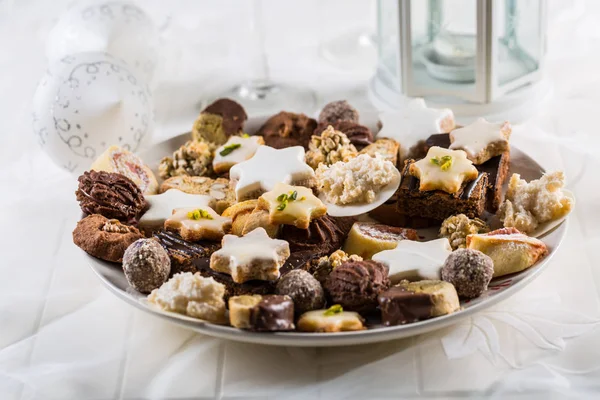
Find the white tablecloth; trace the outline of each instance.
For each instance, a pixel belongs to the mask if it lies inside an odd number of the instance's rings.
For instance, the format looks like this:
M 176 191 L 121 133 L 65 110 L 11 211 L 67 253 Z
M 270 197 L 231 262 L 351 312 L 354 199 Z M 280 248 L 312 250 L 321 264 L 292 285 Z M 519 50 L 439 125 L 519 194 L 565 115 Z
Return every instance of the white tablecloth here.
M 567 237 L 549 267 L 538 279 L 514 297 L 451 328 L 421 336 L 375 345 L 326 349 L 302 349 L 239 344 L 195 334 L 133 309 L 103 288 L 70 239 L 79 213 L 74 197 L 75 179 L 52 164 L 38 147 L 31 132 L 30 101 L 37 82 L 45 68 L 44 41 L 50 28 L 67 4 L 65 0 L 49 2 L 4 0 L 0 2 L 0 261 L 0 399 L 59 399 L 220 398 L 224 399 L 307 398 L 391 399 L 401 397 L 446 398 L 489 395 L 499 397 L 591 396 L 600 389 L 599 270 L 596 264 L 600 237 L 599 155 L 598 108 L 600 101 L 600 10 L 597 4 L 552 2 L 549 41 L 550 59 L 547 71 L 554 84 L 554 98 L 513 135 L 513 142 L 547 168 L 565 170 L 578 201 L 570 218 Z M 155 93 L 157 112 L 156 140 L 180 133 L 193 122 L 196 101 L 244 76 L 244 64 L 236 61 L 243 50 L 248 4 L 238 2 L 154 1 L 141 1 L 162 28 L 163 63 Z M 369 2 L 265 2 L 267 46 L 272 75 L 277 79 L 310 86 L 319 92 L 321 102 L 346 97 L 363 109 L 370 107 L 363 91 L 370 74 L 368 68 L 340 70 L 319 57 L 318 45 L 339 34 L 363 27 L 374 29 L 374 6 Z

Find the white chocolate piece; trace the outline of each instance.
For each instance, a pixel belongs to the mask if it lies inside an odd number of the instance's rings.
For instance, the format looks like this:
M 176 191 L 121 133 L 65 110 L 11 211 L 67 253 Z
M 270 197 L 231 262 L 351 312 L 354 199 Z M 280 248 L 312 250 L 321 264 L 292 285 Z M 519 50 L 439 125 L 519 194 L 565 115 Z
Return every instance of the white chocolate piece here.
M 344 311 L 330 315 L 326 315 L 327 310 L 319 310 L 309 311 L 301 315 L 297 323 L 298 330 L 308 332 L 332 332 L 365 330 L 362 317 L 357 312 Z
M 478 171 L 471 161 L 467 159 L 466 153 L 461 150 L 451 150 L 442 148 L 437 146 L 433 146 L 429 150 L 426 157 L 410 165 L 410 174 L 420 179 L 420 185 L 419 190 L 423 191 L 436 190 L 442 190 L 449 193 L 454 193 L 458 192 L 463 183 L 476 179 L 478 175 Z M 444 157 L 450 157 L 450 163 L 443 165 Z
M 260 145 L 264 145 L 264 140 L 262 136 L 250 136 L 246 137 L 238 136 L 231 136 L 225 144 L 216 149 L 213 161 L 213 169 L 218 173 L 223 173 L 228 171 L 232 166 L 247 160 L 253 157 Z M 225 155 L 221 155 L 221 153 L 233 145 L 240 145 Z
M 389 269 L 389 278 L 392 283 L 397 283 L 404 279 L 412 281 L 421 280 L 441 280 L 441 269 L 447 257 L 453 252 L 447 237 L 438 239 L 426 242 L 419 242 L 407 240 L 399 241 L 395 249 L 391 250 L 386 250 L 375 254 L 372 258 L 375 261 L 385 264 Z
M 165 311 L 169 312 L 173 312 L 208 321 L 215 323 L 222 324 L 226 322 L 225 312 L 226 312 L 225 302 L 223 298 L 225 293 L 225 286 L 215 281 L 212 277 L 208 278 L 202 277 L 198 273 L 194 274 L 188 272 L 176 274 L 159 288 L 152 291 L 148 298 L 148 302 Z
M 258 200 L 258 208 L 269 211 L 269 224 L 286 224 L 293 225 L 301 229 L 308 229 L 311 220 L 318 218 L 326 214 L 327 209 L 323 202 L 313 194 L 312 190 L 305 187 L 288 185 L 283 183 L 277 183 L 272 191 L 264 193 Z M 292 192 L 296 192 L 296 199 L 292 200 L 278 201 L 277 199 L 282 195 L 290 196 Z M 278 210 L 285 203 L 285 208 Z
M 377 133 L 376 138 L 388 138 L 393 139 L 400 143 L 401 147 L 400 162 L 404 162 L 410 150 L 420 142 L 426 140 L 431 134 L 444 133 L 451 131 L 455 127 L 454 115 L 451 109 L 440 109 L 428 108 L 423 98 L 418 98 L 410 101 L 402 110 L 394 112 L 383 112 L 379 114 L 379 119 L 382 124 L 381 130 Z
M 175 230 L 180 234 L 183 239 L 190 241 L 196 241 L 204 239 L 213 240 L 220 240 L 231 227 L 232 222 L 231 218 L 219 216 L 211 207 L 189 207 L 187 208 L 180 208 L 173 210 L 172 216 L 165 221 L 164 225 L 166 229 Z M 194 217 L 194 211 L 202 211 L 206 213 L 204 217 L 195 212 L 196 220 Z
M 158 183 L 151 169 L 143 163 L 139 157 L 125 149 L 112 145 L 94 161 L 89 170 L 103 171 L 122 174 L 133 181 L 140 189 L 144 195 L 153 195 L 157 193 L 158 189 Z
M 289 244 L 285 240 L 271 239 L 263 228 L 258 228 L 242 237 L 231 235 L 224 235 L 222 242 L 222 248 L 211 255 L 210 266 L 213 270 L 231 275 L 234 282 L 241 283 L 251 280 L 274 280 L 279 278 L 280 274 L 279 270 L 290 255 Z
M 214 204 L 214 200 L 211 196 L 203 195 L 188 194 L 176 189 L 170 189 L 163 193 L 145 197 L 149 207 L 148 209 L 139 220 L 139 227 L 143 229 L 155 229 L 162 228 L 166 220 L 171 217 L 174 209 L 189 207 L 199 208 L 212 207 Z
M 300 146 L 295 146 L 282 149 L 275 149 L 268 146 L 260 146 L 253 157 L 230 168 L 230 178 L 235 184 L 237 202 L 253 198 L 257 198 L 263 193 L 272 190 L 278 182 L 295 185 L 310 186 L 313 182 L 315 174 L 312 168 L 304 162 L 305 152 L 304 148 Z
M 491 123 L 482 118 L 480 118 L 473 123 L 462 128 L 456 129 L 449 133 L 451 144 L 449 148 L 453 150 L 464 150 L 467 154 L 468 159 L 479 165 L 500 154 L 509 149 L 509 139 L 511 132 L 511 126 L 508 122 L 498 123 Z

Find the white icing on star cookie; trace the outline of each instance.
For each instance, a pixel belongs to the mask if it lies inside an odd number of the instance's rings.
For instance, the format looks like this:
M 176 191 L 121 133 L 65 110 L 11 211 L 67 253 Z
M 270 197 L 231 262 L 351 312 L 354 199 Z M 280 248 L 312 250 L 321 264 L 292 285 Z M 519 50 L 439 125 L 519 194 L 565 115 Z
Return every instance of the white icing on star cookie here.
M 231 136 L 225 144 L 216 149 L 213 161 L 213 168 L 216 173 L 223 173 L 228 171 L 232 166 L 247 160 L 253 157 L 259 147 L 264 144 L 264 140 L 262 136 Z
M 214 200 L 211 196 L 190 194 L 181 191 L 176 189 L 170 189 L 159 195 L 146 196 L 145 198 L 148 204 L 149 208 L 140 219 L 139 224 L 140 228 L 145 229 L 151 229 L 162 228 L 165 220 L 171 217 L 174 209 L 188 207 L 193 207 L 197 208 L 210 207 L 214 206 Z
M 287 241 L 275 239 L 271 239 L 263 228 L 257 228 L 242 237 L 231 235 L 224 235 L 222 242 L 222 248 L 211 255 L 210 268 L 218 272 L 229 274 L 235 283 L 242 283 L 251 280 L 274 280 L 279 278 L 280 274 L 279 270 L 290 255 L 289 245 Z
M 220 240 L 231 227 L 232 222 L 231 218 L 219 216 L 211 207 L 191 207 L 175 209 L 172 216 L 165 221 L 164 228 L 177 231 L 183 239 L 190 241 L 198 241 L 203 239 L 212 240 Z
M 472 181 L 477 178 L 478 172 L 476 168 L 470 160 L 468 160 L 465 152 L 461 150 L 451 150 L 442 148 L 437 146 L 433 146 L 429 150 L 426 157 L 410 165 L 409 170 L 410 174 L 420 179 L 420 185 L 419 190 L 423 191 L 438 190 L 442 190 L 448 193 L 454 193 L 458 192 L 464 182 Z
M 426 140 L 430 135 L 449 132 L 455 127 L 454 115 L 451 109 L 440 109 L 428 108 L 423 98 L 417 98 L 410 101 L 404 108 L 399 111 L 391 112 L 383 112 L 379 114 L 379 119 L 382 124 L 381 130 L 377 133 L 376 138 L 388 138 L 393 139 L 400 143 L 401 159 L 401 163 L 406 158 L 411 148 L 415 146 L 421 141 Z
M 375 254 L 371 259 L 384 264 L 389 267 L 389 277 L 392 283 L 397 283 L 404 279 L 413 281 L 424 280 L 441 280 L 441 269 L 447 257 L 453 252 L 447 237 L 426 242 L 420 242 L 408 240 L 399 241 L 397 247 L 392 250 L 386 250 Z
M 450 132 L 450 138 L 451 144 L 449 148 L 455 150 L 459 149 L 463 150 L 467 153 L 467 157 L 476 164 L 481 164 L 493 157 L 501 154 L 509 149 L 509 139 L 512 129 L 510 123 L 506 122 L 500 123 L 491 123 L 480 117 L 476 122 Z
M 236 197 L 238 202 L 258 197 L 263 193 L 272 190 L 277 183 L 283 183 L 311 187 L 314 183 L 315 174 L 312 168 L 304 162 L 305 152 L 304 148 L 300 146 L 295 146 L 282 149 L 277 149 L 267 146 L 260 146 L 253 157 L 248 160 L 235 165 L 230 170 L 230 178 L 235 184 Z
M 273 190 L 265 193 L 259 198 L 258 202 L 257 209 L 269 211 L 269 224 L 284 224 L 293 225 L 301 229 L 308 229 L 310 221 L 323 216 L 327 213 L 327 208 L 320 199 L 313 194 L 312 190 L 301 186 L 293 186 L 282 183 L 277 183 Z

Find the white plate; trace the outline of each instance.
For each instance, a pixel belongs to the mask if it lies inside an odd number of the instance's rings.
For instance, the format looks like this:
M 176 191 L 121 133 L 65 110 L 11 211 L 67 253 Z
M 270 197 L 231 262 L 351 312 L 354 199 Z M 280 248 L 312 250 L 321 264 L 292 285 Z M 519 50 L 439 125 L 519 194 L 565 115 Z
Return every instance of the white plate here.
M 355 216 L 367 213 L 371 211 L 384 203 L 393 196 L 400 185 L 401 181 L 401 173 L 396 169 L 391 182 L 387 185 L 376 195 L 375 199 L 372 203 L 362 204 L 337 205 L 326 200 L 326 196 L 322 192 L 319 196 L 319 198 L 327 207 L 327 214 L 334 217 L 340 217 Z
M 462 309 L 456 313 L 415 323 L 390 327 L 377 327 L 363 331 L 332 333 L 305 333 L 299 332 L 265 333 L 248 332 L 227 326 L 221 326 L 172 313 L 163 312 L 149 305 L 144 295 L 130 288 L 119 265 L 99 260 L 86 254 L 90 266 L 107 288 L 118 297 L 137 308 L 173 323 L 197 332 L 216 337 L 242 342 L 287 346 L 337 346 L 372 343 L 407 337 L 446 327 L 476 312 L 487 308 L 509 297 L 526 286 L 546 268 L 564 238 L 567 228 L 567 221 L 562 221 L 542 238 L 549 250 L 548 256 L 532 267 L 522 272 L 493 280 L 485 293 L 478 298 L 461 302 Z M 540 178 L 544 171 L 535 161 L 513 146 L 511 153 L 511 169 L 508 174 L 516 172 L 521 174 L 522 178 L 528 180 Z M 151 166 L 156 167 L 163 156 L 172 152 L 187 140 L 188 135 L 181 135 L 154 146 L 139 155 Z M 265 118 L 250 120 L 247 126 L 248 132 L 256 131 Z M 374 121 L 372 130 L 376 122 L 376 118 L 370 118 Z

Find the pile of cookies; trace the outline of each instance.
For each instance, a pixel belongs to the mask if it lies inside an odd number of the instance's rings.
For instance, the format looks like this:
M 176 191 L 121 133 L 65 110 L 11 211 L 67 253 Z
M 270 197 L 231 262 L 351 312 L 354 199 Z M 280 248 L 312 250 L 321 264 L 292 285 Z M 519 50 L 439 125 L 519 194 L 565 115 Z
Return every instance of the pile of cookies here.
M 246 111 L 233 100 L 219 99 L 202 111 L 193 125 L 188 141 L 171 155 L 164 156 L 157 167 L 161 182 L 136 154 L 115 146 L 108 148 L 80 178 L 76 196 L 84 215 L 73 232 L 74 243 L 91 255 L 121 267 L 132 289 L 148 295 L 148 302 L 159 309 L 242 329 L 269 332 L 278 331 L 335 332 L 411 323 L 459 311 L 460 301 L 484 295 L 491 280 L 529 268 L 549 252 L 541 240 L 528 236 L 541 224 L 562 219 L 571 209 L 574 201 L 563 191 L 564 175 L 556 171 L 528 183 L 514 173 L 504 199 L 502 187 L 509 175 L 511 126 L 508 122 L 494 123 L 481 119 L 469 125 L 457 127 L 451 110 L 429 108 L 422 99 L 413 100 L 402 112 L 380 113 L 380 130 L 375 134 L 360 122 L 359 112 L 344 100 L 326 104 L 316 120 L 308 116 L 284 111 L 269 118 L 257 132 L 245 132 Z M 417 229 L 438 227 L 439 239 L 423 241 Z M 494 214 L 502 224 L 494 229 L 488 224 Z

